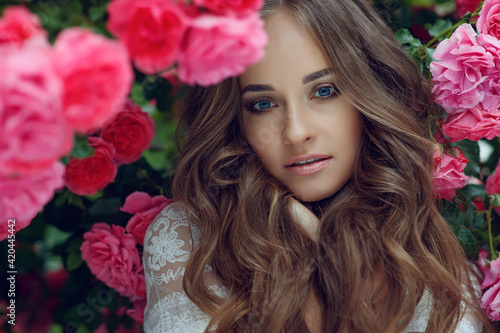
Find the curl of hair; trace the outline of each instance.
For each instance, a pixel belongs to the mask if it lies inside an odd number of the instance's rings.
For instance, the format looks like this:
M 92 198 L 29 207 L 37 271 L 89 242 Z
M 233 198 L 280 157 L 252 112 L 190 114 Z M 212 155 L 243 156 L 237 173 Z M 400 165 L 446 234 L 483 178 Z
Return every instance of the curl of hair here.
M 172 187 L 174 197 L 184 202 L 196 212 L 203 235 L 199 245 L 194 249 L 187 266 L 183 283 L 188 296 L 205 312 L 210 315 L 219 332 L 309 332 L 305 317 L 308 297 L 311 293 L 317 297 L 322 308 L 322 332 L 398 332 L 408 325 L 426 287 L 433 297 L 433 309 L 426 332 L 452 332 L 463 315 L 462 302 L 471 310 L 488 331 L 493 329 L 480 308 L 473 289 L 466 258 L 456 238 L 436 208 L 432 188 L 432 145 L 424 136 L 419 122 L 430 107 L 428 88 L 412 59 L 405 54 L 390 30 L 371 7 L 362 0 L 266 0 L 262 14 L 264 18 L 278 13 L 294 17 L 309 33 L 331 66 L 339 92 L 363 114 L 364 126 L 363 142 L 352 179 L 335 196 L 309 205 L 320 217 L 319 240 L 314 241 L 292 217 L 289 206 L 294 195 L 267 173 L 243 136 L 238 81 L 234 77 L 210 88 L 194 87 L 189 91 L 181 120 L 187 130 Z M 224 300 L 207 290 L 203 272 L 209 263 L 230 292 Z M 463 297 L 463 286 L 473 298 Z

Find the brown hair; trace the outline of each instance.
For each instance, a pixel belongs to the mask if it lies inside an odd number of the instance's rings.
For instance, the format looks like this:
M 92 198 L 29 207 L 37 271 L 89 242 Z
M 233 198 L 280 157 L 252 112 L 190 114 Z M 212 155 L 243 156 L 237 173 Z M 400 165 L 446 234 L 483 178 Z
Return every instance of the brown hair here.
M 289 209 L 293 194 L 267 173 L 245 139 L 241 126 L 239 86 L 236 77 L 206 88 L 195 87 L 190 90 L 181 119 L 187 130 L 183 149 L 172 185 L 173 196 L 184 202 L 196 212 L 204 235 L 189 260 L 183 283 L 188 296 L 204 311 L 212 316 L 212 324 L 218 324 L 218 332 L 309 332 L 304 317 L 309 292 L 316 295 L 323 310 L 321 327 L 324 332 L 397 332 L 408 325 L 425 287 L 433 297 L 433 308 L 426 332 L 453 332 L 463 313 L 461 302 L 465 303 L 489 331 L 493 329 L 480 308 L 471 283 L 466 258 L 455 237 L 435 206 L 432 188 L 432 144 L 424 137 L 418 120 L 430 105 L 428 88 L 413 61 L 404 53 L 391 32 L 370 5 L 361 0 L 266 0 L 262 14 L 264 18 L 278 12 L 293 16 L 309 33 L 335 72 L 335 83 L 340 93 L 364 115 L 364 132 L 362 149 L 352 178 L 346 186 L 332 197 L 310 206 L 320 217 L 319 240 L 315 241 L 294 221 Z M 211 264 L 221 281 L 230 289 L 224 300 L 208 291 L 203 274 L 206 264 Z M 463 285 L 472 297 L 463 297 Z

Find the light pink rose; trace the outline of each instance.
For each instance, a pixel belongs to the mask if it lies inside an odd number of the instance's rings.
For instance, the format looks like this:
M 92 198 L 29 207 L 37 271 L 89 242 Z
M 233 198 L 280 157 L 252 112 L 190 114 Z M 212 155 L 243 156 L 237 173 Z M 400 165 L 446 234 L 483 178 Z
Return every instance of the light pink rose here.
M 145 284 L 143 267 L 134 236 L 126 233 L 124 228 L 120 226 L 103 223 L 95 223 L 90 230 L 83 235 L 84 241 L 80 248 L 82 255 L 82 259 L 86 261 L 91 272 L 100 280 L 110 287 L 115 289 L 122 295 L 129 297 L 133 301 L 140 299 L 146 298 Z
M 133 74 L 126 49 L 120 42 L 108 39 L 83 28 L 67 28 L 58 35 L 54 45 L 56 70 L 63 80 L 65 89 L 63 100 L 63 107 L 65 116 L 72 127 L 81 132 L 101 126 L 105 121 L 116 113 L 119 107 L 130 91 L 133 78 Z
M 71 157 L 66 169 L 64 177 L 65 183 L 69 190 L 74 193 L 80 195 L 94 195 L 100 190 L 105 188 L 109 184 L 113 182 L 117 173 L 117 167 L 114 161 L 115 151 L 114 147 L 100 138 L 96 137 L 88 137 L 90 146 L 94 148 L 94 152 L 92 156 L 84 158 L 79 158 Z
M 119 210 L 135 215 L 128 221 L 126 228 L 127 231 L 135 236 L 140 245 L 143 245 L 143 240 L 148 227 L 154 219 L 160 212 L 164 208 L 174 201 L 160 195 L 153 197 L 150 196 L 146 193 L 137 191 L 132 193 L 126 198 L 125 203 Z
M 435 145 L 434 157 L 434 171 L 433 169 L 434 186 L 437 197 L 451 201 L 455 195 L 455 189 L 459 189 L 465 186 L 465 182 L 469 177 L 464 174 L 464 170 L 468 161 L 468 159 L 463 156 L 462 152 L 458 149 L 456 149 L 457 158 L 444 153 L 442 155 L 437 145 Z
M 0 134 L 0 173 L 9 175 L 36 173 L 52 166 L 54 161 L 69 153 L 73 145 L 73 133 L 63 117 L 61 100 L 62 96 L 62 83 L 52 64 L 52 54 L 47 47 L 39 45 L 23 45 L 16 48 L 0 48 Z
M 493 66 L 491 67 L 485 68 L 483 74 L 485 75 L 486 79 L 483 84 L 485 95 L 483 99 L 480 103 L 480 107 L 484 110 L 493 111 L 497 111 L 500 107 L 500 41 L 493 37 L 485 34 L 480 34 L 477 38 L 479 45 L 485 48 L 485 50 L 493 56 Z
M 495 64 L 492 54 L 486 51 L 486 49 L 478 44 L 475 33 L 471 25 L 467 24 L 461 24 L 448 40 L 447 38 L 439 44 L 432 57 L 437 60 L 431 63 L 430 68 L 433 78 L 434 87 L 431 89 L 435 96 L 435 101 L 442 106 L 447 112 L 451 114 L 464 111 L 467 109 L 475 107 L 479 102 L 483 101 L 485 95 L 483 83 L 487 78 L 487 69 L 494 68 Z
M 243 73 L 247 66 L 257 62 L 264 56 L 264 48 L 267 43 L 267 36 L 264 30 L 264 24 L 257 14 L 252 14 L 245 18 L 223 17 L 205 14 L 198 17 L 193 23 L 187 33 L 183 48 L 178 61 L 178 76 L 182 81 L 191 85 L 196 84 L 206 86 L 217 83 L 229 77 Z
M 264 0 L 194 0 L 194 4 L 201 7 L 204 7 L 217 14 L 223 14 L 230 13 L 243 14 L 247 13 L 258 12 L 261 8 L 263 4 Z
M 499 194 L 500 192 L 500 159 L 499 162 L 496 167 L 494 172 L 486 179 L 485 189 L 488 194 Z M 495 207 L 495 209 L 500 215 L 500 207 Z
M 29 225 L 31 221 L 36 215 L 52 198 L 55 191 L 63 186 L 64 165 L 57 160 L 46 170 L 34 174 L 16 177 L 10 177 L 0 174 L 0 240 L 8 238 L 8 219 L 15 219 L 15 233 Z
M 451 141 L 456 142 L 464 139 L 468 139 L 472 141 L 477 141 L 482 138 L 485 138 L 489 140 L 500 136 L 500 110 L 496 110 L 488 112 L 480 110 L 477 106 L 476 108 L 469 109 L 463 112 L 449 115 L 445 118 L 442 128 L 444 134 L 448 135 Z
M 109 19 L 107 27 L 110 32 L 122 41 L 126 45 L 131 58 L 137 68 L 147 74 L 153 74 L 167 69 L 172 66 L 179 52 L 186 28 L 189 21 L 179 6 L 163 0 L 113 0 L 108 7 Z
M 5 9 L 2 16 L 0 19 L 0 45 L 10 44 L 13 45 L 21 44 L 26 41 L 32 39 L 38 39 L 47 40 L 47 34 L 42 27 L 38 16 L 32 13 L 24 6 L 10 6 Z
M 500 40 L 500 0 L 485 0 L 482 7 L 481 11 L 479 13 L 479 17 L 476 24 L 476 27 L 479 33 L 482 33 L 490 35 Z

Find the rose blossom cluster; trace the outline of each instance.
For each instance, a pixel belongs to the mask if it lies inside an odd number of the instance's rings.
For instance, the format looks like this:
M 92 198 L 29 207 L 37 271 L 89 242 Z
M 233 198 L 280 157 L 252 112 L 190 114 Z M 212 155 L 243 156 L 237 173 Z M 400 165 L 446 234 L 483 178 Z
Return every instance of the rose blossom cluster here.
M 246 67 L 260 60 L 264 55 L 264 48 L 267 43 L 267 36 L 258 13 L 263 4 L 263 0 L 195 0 L 191 2 L 166 0 L 112 0 L 107 9 L 109 16 L 107 29 L 125 44 L 135 67 L 147 75 L 163 72 L 175 67 L 180 80 L 191 85 L 196 84 L 207 86 L 221 81 L 226 78 L 241 74 Z
M 438 45 L 433 55 L 434 60 L 430 66 L 434 85 L 432 91 L 435 96 L 435 101 L 443 107 L 449 114 L 443 124 L 443 131 L 453 142 L 465 139 L 476 141 L 482 138 L 490 139 L 500 136 L 500 32 L 498 25 L 500 17 L 500 0 L 485 0 L 476 25 L 478 35 L 470 24 L 463 24 L 457 28 L 450 38 L 443 41 Z
M 84 241 L 81 246 L 82 259 L 86 261 L 91 272 L 100 280 L 110 287 L 115 289 L 122 295 L 128 297 L 134 304 L 133 309 L 127 310 L 127 314 L 138 322 L 143 323 L 143 314 L 146 303 L 145 279 L 143 266 L 137 245 L 143 246 L 143 239 L 147 228 L 162 209 L 174 201 L 161 196 L 150 197 L 146 192 L 134 192 L 127 197 L 121 210 L 133 214 L 125 227 L 103 223 L 95 223 L 90 230 L 84 234 Z
M 437 197 L 451 201 L 455 196 L 455 190 L 464 187 L 469 177 L 464 174 L 464 170 L 468 161 L 468 159 L 464 157 L 461 151 L 457 147 L 456 152 L 456 157 L 452 156 L 441 151 L 438 144 L 436 143 L 433 157 L 434 163 L 433 177 L 434 181 L 434 191 Z
M 7 220 L 16 219 L 15 233 L 28 225 L 34 217 L 53 196 L 55 190 L 63 186 L 64 165 L 58 160 L 72 151 L 74 132 L 82 132 L 102 124 L 115 113 L 119 103 L 130 91 L 133 75 L 127 51 L 120 41 L 112 41 L 83 28 L 67 28 L 57 36 L 54 45 L 50 44 L 38 17 L 22 6 L 12 6 L 5 9 L 0 20 L 0 131 L 0 234 L 0 240 L 7 238 Z
M 141 156 L 143 151 L 147 149 L 154 137 L 155 127 L 153 119 L 130 99 L 126 99 L 113 117 L 107 120 L 97 132 L 101 135 L 88 137 L 89 144 L 94 150 L 93 156 L 83 158 L 71 157 L 64 176 L 65 183 L 69 190 L 78 195 L 93 195 L 114 181 L 117 173 L 117 167 L 122 164 L 136 162 Z

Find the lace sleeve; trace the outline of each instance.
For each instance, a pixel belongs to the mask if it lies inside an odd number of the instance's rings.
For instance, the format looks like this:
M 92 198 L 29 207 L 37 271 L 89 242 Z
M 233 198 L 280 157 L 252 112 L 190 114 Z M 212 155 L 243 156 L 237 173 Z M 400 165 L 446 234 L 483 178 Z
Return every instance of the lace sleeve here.
M 201 230 L 193 223 L 188 223 L 197 218 L 182 202 L 175 202 L 164 208 L 151 224 L 145 234 L 143 260 L 147 293 L 147 304 L 144 314 L 144 332 L 149 333 L 167 333 L 171 332 L 180 333 L 191 333 L 204 332 L 210 320 L 209 316 L 203 312 L 189 299 L 184 290 L 182 284 L 186 264 L 193 247 L 197 245 L 201 236 Z M 218 281 L 208 265 L 205 272 L 206 280 L 210 282 L 209 290 L 222 297 L 226 297 L 227 291 Z

